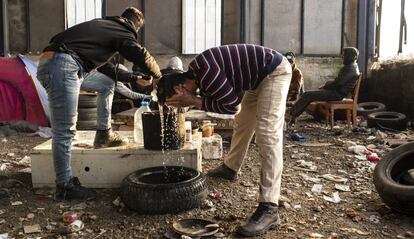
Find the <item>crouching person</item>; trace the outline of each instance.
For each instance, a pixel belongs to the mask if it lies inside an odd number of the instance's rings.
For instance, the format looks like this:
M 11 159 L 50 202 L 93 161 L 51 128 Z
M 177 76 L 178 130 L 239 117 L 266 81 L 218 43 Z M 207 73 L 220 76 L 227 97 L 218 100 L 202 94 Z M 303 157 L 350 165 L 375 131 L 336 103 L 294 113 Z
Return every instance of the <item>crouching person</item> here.
M 137 8 L 126 8 L 121 17 L 108 17 L 104 19 L 96 19 L 76 25 L 54 36 L 50 41 L 50 45 L 45 48 L 39 62 L 37 77 L 47 91 L 51 116 L 51 124 L 53 136 L 52 147 L 56 178 L 56 187 L 55 200 L 70 200 L 74 199 L 87 200 L 95 198 L 97 193 L 93 190 L 82 186 L 77 178 L 72 176 L 71 161 L 71 151 L 72 139 L 76 131 L 78 97 L 84 74 L 102 65 L 117 52 L 133 63 L 141 66 L 145 74 L 157 78 L 161 76 L 159 67 L 148 51 L 137 43 L 138 31 L 144 23 L 143 15 Z M 96 137 L 104 137 L 118 141 L 118 145 L 125 141 L 118 136 L 114 136 L 106 119 L 102 119 L 102 122 L 107 122 L 105 128 L 99 129 L 104 132 L 98 132 Z M 105 100 L 109 101 L 111 93 L 107 93 Z
M 203 110 L 220 113 L 235 114 L 235 124 L 230 151 L 223 164 L 209 172 L 207 176 L 234 181 L 245 157 L 251 140 L 255 133 L 262 167 L 261 165 L 259 205 L 247 223 L 238 227 L 238 233 L 244 236 L 256 236 L 264 233 L 269 229 L 278 225 L 280 221 L 278 213 L 278 202 L 280 195 L 281 177 L 283 165 L 283 128 L 287 94 L 291 78 L 292 69 L 287 59 L 277 51 L 260 46 L 241 44 L 221 46 L 209 49 L 198 55 L 190 64 L 188 72 L 165 75 L 158 83 L 158 97 L 161 102 L 178 107 L 195 106 Z M 201 97 L 194 96 L 199 88 Z

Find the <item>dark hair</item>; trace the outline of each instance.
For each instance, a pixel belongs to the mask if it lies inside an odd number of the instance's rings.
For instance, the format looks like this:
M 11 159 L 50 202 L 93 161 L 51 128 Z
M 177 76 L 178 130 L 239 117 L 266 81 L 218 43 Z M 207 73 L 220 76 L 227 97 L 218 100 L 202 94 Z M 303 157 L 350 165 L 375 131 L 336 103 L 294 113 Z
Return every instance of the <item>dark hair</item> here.
M 157 84 L 157 94 L 158 102 L 162 104 L 164 104 L 166 98 L 168 98 L 174 95 L 175 93 L 174 87 L 178 85 L 183 84 L 188 77 L 186 73 L 182 71 L 178 70 L 174 70 L 174 71 L 168 74 L 163 75 Z
M 292 52 L 287 52 L 285 55 L 285 56 L 290 63 L 293 63 L 295 60 L 295 54 Z
M 133 23 L 136 30 L 137 32 L 144 24 L 144 17 L 141 11 L 136 8 L 132 7 L 129 7 L 125 9 L 121 16 L 129 20 Z

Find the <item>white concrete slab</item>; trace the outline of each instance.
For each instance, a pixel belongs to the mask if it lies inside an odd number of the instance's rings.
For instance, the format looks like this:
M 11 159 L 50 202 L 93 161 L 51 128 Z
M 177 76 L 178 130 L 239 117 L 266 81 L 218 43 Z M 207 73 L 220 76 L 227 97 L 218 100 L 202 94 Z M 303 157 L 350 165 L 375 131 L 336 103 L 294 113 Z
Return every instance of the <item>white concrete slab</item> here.
M 193 136 L 193 143 L 186 143 L 183 148 L 179 150 L 165 151 L 164 154 L 160 151 L 146 150 L 143 146 L 132 143 L 126 146 L 100 149 L 88 149 L 80 147 L 72 146 L 72 167 L 73 175 L 78 177 L 84 186 L 96 188 L 108 188 L 119 187 L 123 179 L 129 174 L 139 169 L 157 166 L 168 165 L 175 165 L 193 168 L 202 171 L 201 162 L 201 133 Z M 32 162 L 32 182 L 34 188 L 46 186 L 55 187 L 55 176 L 51 148 L 51 139 L 35 147 L 31 154 Z M 73 146 L 80 143 L 84 144 L 93 145 L 93 140 L 95 135 L 95 131 L 78 131 L 78 139 L 73 141 Z M 132 131 L 120 131 L 118 133 L 124 136 L 128 136 L 131 142 L 133 142 Z

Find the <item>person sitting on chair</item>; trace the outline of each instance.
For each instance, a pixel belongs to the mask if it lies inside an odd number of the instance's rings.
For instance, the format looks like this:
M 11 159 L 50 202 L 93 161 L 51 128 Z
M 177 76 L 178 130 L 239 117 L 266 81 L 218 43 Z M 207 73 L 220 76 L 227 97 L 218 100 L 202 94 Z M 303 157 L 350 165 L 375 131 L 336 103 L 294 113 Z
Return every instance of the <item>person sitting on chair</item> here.
M 292 76 L 289 88 L 287 101 L 289 105 L 293 105 L 304 92 L 304 85 L 303 76 L 301 71 L 297 66 L 295 60 L 295 54 L 292 52 L 287 52 L 285 55 L 292 67 Z
M 321 89 L 309 91 L 305 92 L 299 99 L 291 108 L 286 116 L 287 120 L 289 124 L 294 124 L 297 117 L 303 113 L 311 102 L 318 101 L 332 101 L 341 100 L 349 95 L 353 92 L 359 72 L 357 61 L 359 53 L 358 49 L 351 47 L 345 47 L 342 54 L 343 62 L 343 66 L 340 71 L 336 79 L 332 81 L 327 82 Z

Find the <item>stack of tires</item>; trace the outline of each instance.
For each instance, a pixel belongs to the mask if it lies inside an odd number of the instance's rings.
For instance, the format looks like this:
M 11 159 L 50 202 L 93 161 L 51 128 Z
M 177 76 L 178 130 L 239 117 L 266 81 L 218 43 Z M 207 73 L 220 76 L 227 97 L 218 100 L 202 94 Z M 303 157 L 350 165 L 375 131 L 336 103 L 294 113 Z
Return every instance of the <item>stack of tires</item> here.
M 96 130 L 97 128 L 97 94 L 93 93 L 80 93 L 79 97 L 78 106 L 78 112 L 77 129 L 80 130 Z
M 383 104 L 379 102 L 364 102 L 358 104 L 357 115 L 360 116 L 365 117 L 363 118 L 367 119 L 368 115 L 372 113 L 386 111 L 386 106 Z

